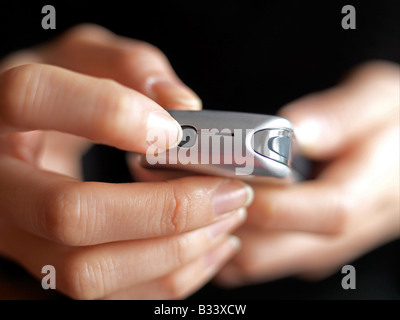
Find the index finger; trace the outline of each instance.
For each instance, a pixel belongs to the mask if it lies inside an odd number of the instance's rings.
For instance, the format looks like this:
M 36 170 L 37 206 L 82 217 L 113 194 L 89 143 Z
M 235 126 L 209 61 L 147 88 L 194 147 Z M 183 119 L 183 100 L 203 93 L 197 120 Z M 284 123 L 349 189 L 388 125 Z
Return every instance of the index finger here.
M 154 142 L 154 146 L 161 148 L 173 147 L 180 142 L 182 134 L 181 126 L 162 108 L 155 102 L 138 92 L 123 86 L 112 80 L 100 79 L 80 74 L 57 67 L 46 65 L 34 64 L 15 67 L 0 74 L 0 132 L 20 130 L 24 131 L 33 130 L 54 130 L 72 134 L 87 138 L 95 142 L 110 145 L 124 150 L 145 153 L 149 146 L 148 136 L 158 134 L 160 139 Z

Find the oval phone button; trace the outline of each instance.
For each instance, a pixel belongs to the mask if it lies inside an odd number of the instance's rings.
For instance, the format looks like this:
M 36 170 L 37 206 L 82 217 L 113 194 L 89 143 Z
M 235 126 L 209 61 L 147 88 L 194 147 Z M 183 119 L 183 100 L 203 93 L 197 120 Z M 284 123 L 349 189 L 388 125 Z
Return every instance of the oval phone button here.
M 270 150 L 285 158 L 289 158 L 291 145 L 291 140 L 289 137 L 285 136 L 277 136 L 270 138 L 268 141 L 268 146 Z

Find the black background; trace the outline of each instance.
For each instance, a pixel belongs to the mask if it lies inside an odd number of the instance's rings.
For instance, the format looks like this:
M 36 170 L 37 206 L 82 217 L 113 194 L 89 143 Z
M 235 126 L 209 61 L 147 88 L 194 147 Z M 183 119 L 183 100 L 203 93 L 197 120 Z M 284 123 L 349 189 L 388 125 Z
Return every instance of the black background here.
M 0 55 L 50 40 L 71 26 L 86 22 L 97 23 L 119 34 L 147 41 L 157 46 L 166 54 L 177 73 L 202 99 L 205 108 L 211 108 L 251 112 L 274 113 L 284 104 L 305 94 L 332 86 L 350 69 L 361 62 L 372 59 L 381 59 L 400 62 L 400 1 L 222 1 L 111 1 L 107 2 L 91 1 L 19 1 L 3 0 L 0 5 Z M 314 283 L 309 283 L 293 279 L 287 279 L 231 291 L 221 290 L 210 284 L 190 298 L 279 299 L 343 299 L 347 298 L 370 299 L 400 299 L 399 258 L 399 241 L 395 241 L 353 262 L 357 269 L 357 289 L 344 291 L 340 285 L 342 276 L 339 272 L 326 280 Z M 130 181 L 121 151 L 103 146 L 96 146 L 84 157 L 85 179 L 115 182 Z M 41 9 L 46 3 L 56 7 L 56 30 L 43 30 L 41 26 Z M 345 4 L 352 4 L 356 9 L 357 30 L 344 30 L 341 26 L 342 15 L 341 10 Z M 0 271 L 9 272 L 12 268 L 5 266 Z

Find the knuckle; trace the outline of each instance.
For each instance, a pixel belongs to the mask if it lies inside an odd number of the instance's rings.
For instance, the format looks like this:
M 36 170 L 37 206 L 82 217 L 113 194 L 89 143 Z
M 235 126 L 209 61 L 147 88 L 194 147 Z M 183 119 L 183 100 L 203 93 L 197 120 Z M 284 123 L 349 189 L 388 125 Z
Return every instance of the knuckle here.
M 102 37 L 110 35 L 112 32 L 105 28 L 95 24 L 89 23 L 83 23 L 72 27 L 65 32 L 59 39 L 63 42 L 67 42 L 71 41 L 73 42 L 79 40 L 91 40 Z
M 365 62 L 364 62 L 357 71 L 361 73 L 364 72 L 368 73 L 372 75 L 376 74 L 377 73 L 381 73 L 384 75 L 390 76 L 393 75 L 393 71 L 397 71 L 398 72 L 400 68 L 398 64 L 393 62 L 382 60 L 373 60 Z
M 189 237 L 185 235 L 183 236 L 179 236 L 170 241 L 169 245 L 170 251 L 171 254 L 169 256 L 174 258 L 175 260 L 175 265 L 178 267 L 185 265 L 185 264 L 190 256 L 190 251 L 193 243 L 189 238 Z
M 144 41 L 136 40 L 135 41 L 136 50 L 143 54 L 156 56 L 160 58 L 160 57 L 164 58 L 165 56 L 163 52 L 156 46 L 150 43 Z
M 52 239 L 60 243 L 71 246 L 79 246 L 84 244 L 87 242 L 88 230 L 88 216 L 87 205 L 82 197 L 80 187 L 75 183 L 68 183 L 57 186 L 52 186 L 50 190 L 46 192 L 44 208 L 45 208 L 44 213 L 43 225 L 44 231 Z
M 279 212 L 285 210 L 280 207 L 282 202 L 273 194 L 266 193 L 261 196 L 258 201 L 258 206 L 259 210 L 253 210 L 257 213 L 253 215 L 249 215 L 249 220 L 252 224 L 260 227 L 265 228 L 273 227 L 282 223 L 282 222 L 279 216 Z
M 162 286 L 166 292 L 167 299 L 172 299 L 174 300 L 184 298 L 187 294 L 187 285 L 182 283 L 179 278 L 174 275 L 169 275 L 164 278 L 162 282 Z
M 350 200 L 352 197 L 347 194 L 344 191 L 335 193 L 332 197 L 332 211 L 329 220 L 327 220 L 325 225 L 327 233 L 339 233 L 343 231 L 347 224 L 355 209 Z
M 14 68 L 18 66 L 27 65 L 27 64 L 42 61 L 38 53 L 35 49 L 29 48 L 31 49 L 24 49 L 13 52 L 3 57 L 0 62 L 0 70 L 5 71 Z
M 131 45 L 128 46 L 121 49 L 117 55 L 116 60 L 117 69 L 124 74 L 129 73 L 133 70 L 137 72 L 144 70 L 148 72 L 152 71 L 154 72 L 164 68 L 164 65 L 166 65 L 167 59 L 163 52 L 158 48 L 151 44 L 137 40 L 134 40 Z
M 167 187 L 167 191 L 160 195 L 162 198 L 161 220 L 160 224 L 162 233 L 167 234 L 171 234 L 180 233 L 187 229 L 188 222 L 188 215 L 191 211 L 192 203 L 191 205 L 192 200 L 190 195 L 185 192 L 184 188 L 178 187 L 172 183 L 166 181 Z
M 62 279 L 61 288 L 67 295 L 75 299 L 85 300 L 94 299 L 105 295 L 105 286 L 106 272 L 104 264 L 97 258 L 91 257 L 87 250 L 81 250 L 77 251 L 73 251 L 66 256 L 63 265 L 60 278 Z
M 359 83 L 366 84 L 370 85 L 371 90 L 375 90 L 378 92 L 383 90 L 386 94 L 390 96 L 395 95 L 397 99 L 398 93 L 398 75 L 400 68 L 397 63 L 381 60 L 371 60 L 363 63 L 357 68 L 351 72 L 348 78 L 348 81 L 351 81 L 357 84 Z
M 119 57 L 121 62 L 125 62 L 128 66 L 133 63 L 154 62 L 155 60 L 166 59 L 164 53 L 157 47 L 149 43 L 142 41 L 138 40 L 134 40 L 130 46 L 120 51 L 120 55 Z
M 1 121 L 11 126 L 16 126 L 25 116 L 26 109 L 30 106 L 36 97 L 36 92 L 31 90 L 30 83 L 37 82 L 39 81 L 39 77 L 43 66 L 38 64 L 28 64 L 26 65 L 21 65 L 8 70 L 1 75 L 0 82 L 0 113 Z

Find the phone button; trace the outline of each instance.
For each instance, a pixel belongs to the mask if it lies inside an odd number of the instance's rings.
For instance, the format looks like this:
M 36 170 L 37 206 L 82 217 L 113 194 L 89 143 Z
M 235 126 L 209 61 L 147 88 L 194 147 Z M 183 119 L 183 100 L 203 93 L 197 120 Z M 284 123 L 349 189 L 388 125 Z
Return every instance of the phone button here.
M 290 154 L 291 140 L 288 136 L 275 136 L 277 137 L 273 137 L 268 140 L 268 146 L 270 150 L 274 152 L 283 157 L 288 159 Z
M 291 141 L 292 131 L 287 130 L 283 129 L 266 129 L 255 132 L 252 138 L 252 146 L 254 151 L 259 154 L 263 156 L 282 163 L 287 165 L 289 161 L 291 149 Z
M 183 126 L 181 126 L 183 133 L 182 139 L 178 146 L 182 148 L 190 148 L 195 145 L 197 137 L 197 131 L 194 127 L 185 125 Z

